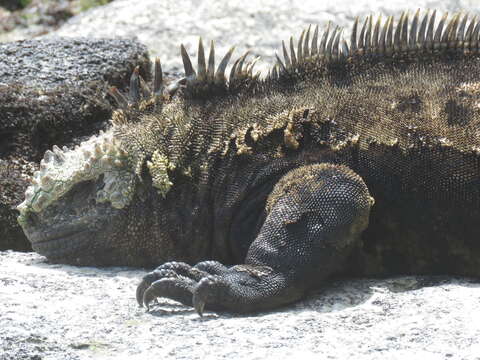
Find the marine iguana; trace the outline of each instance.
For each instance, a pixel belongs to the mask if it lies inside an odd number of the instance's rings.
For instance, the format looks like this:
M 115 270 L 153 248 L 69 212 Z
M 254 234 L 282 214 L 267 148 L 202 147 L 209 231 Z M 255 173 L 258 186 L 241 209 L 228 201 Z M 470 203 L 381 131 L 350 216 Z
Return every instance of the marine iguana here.
M 335 274 L 377 275 L 445 273 L 472 276 L 480 276 L 480 21 L 468 14 L 457 14 L 449 20 L 446 14 L 437 22 L 435 10 L 421 17 L 418 10 L 410 20 L 407 11 L 398 20 L 367 17 L 360 28 L 358 19 L 354 22 L 350 42 L 343 40 L 339 27 L 319 33 L 318 28 L 303 31 L 298 42 L 291 39 L 265 79 L 253 73 L 254 61 L 247 61 L 247 53 L 236 60 L 227 79 L 225 72 L 234 48 L 230 49 L 216 69 L 213 42 L 207 59 L 201 38 L 196 71 L 184 47 L 180 46 L 186 77 L 169 83 L 163 80 L 160 60 L 155 61 L 152 89 L 134 70 L 128 95 L 112 89 L 111 94 L 121 106 L 113 115 L 111 128 L 74 149 L 47 151 L 21 205 L 19 220 L 34 249 L 52 261 L 82 265 L 117 265 L 152 266 L 165 263 L 145 276 L 136 290 L 137 301 L 147 306 L 157 297 L 166 297 L 194 307 L 201 315 L 204 309 L 250 312 L 269 309 L 294 302 Z

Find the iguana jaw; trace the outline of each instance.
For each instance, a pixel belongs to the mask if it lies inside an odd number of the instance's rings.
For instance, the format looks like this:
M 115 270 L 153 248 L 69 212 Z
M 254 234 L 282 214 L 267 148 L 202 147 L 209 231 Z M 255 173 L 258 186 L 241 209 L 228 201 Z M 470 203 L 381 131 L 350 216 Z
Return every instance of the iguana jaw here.
M 97 180 L 85 181 L 75 185 L 63 196 L 39 212 L 28 212 L 22 225 L 25 233 L 32 244 L 32 248 L 52 261 L 60 261 L 80 265 L 87 265 L 97 263 L 105 263 L 109 257 L 102 255 L 107 252 L 111 252 L 114 242 L 110 240 L 112 228 L 119 228 L 121 215 L 125 210 L 113 208 L 109 203 L 97 203 L 95 198 L 98 190 L 104 186 L 102 175 Z
M 87 217 L 83 217 L 82 221 L 76 221 L 68 218 L 69 222 L 58 223 L 54 225 L 43 225 L 42 220 L 34 215 L 28 219 L 31 225 L 24 228 L 25 233 L 31 242 L 33 250 L 45 256 L 50 260 L 55 262 L 60 260 L 75 264 L 75 263 L 87 265 L 88 261 L 84 257 L 92 257 L 88 250 L 94 245 L 95 233 L 94 229 L 89 227 L 83 221 L 87 220 Z

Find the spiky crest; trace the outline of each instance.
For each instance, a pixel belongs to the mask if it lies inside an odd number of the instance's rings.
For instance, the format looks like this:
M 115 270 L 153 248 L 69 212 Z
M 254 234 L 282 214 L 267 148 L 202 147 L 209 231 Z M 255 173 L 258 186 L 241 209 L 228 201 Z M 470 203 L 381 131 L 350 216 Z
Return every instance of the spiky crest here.
M 253 68 L 259 57 L 247 62 L 249 51 L 237 59 L 232 66 L 228 78 L 226 74 L 226 70 L 235 48 L 231 47 L 221 60 L 219 65 L 215 69 L 215 51 L 213 41 L 211 42 L 207 65 L 202 38 L 200 38 L 198 44 L 197 69 L 195 70 L 190 57 L 182 43 L 180 49 L 184 68 L 185 76 L 167 85 L 163 81 L 160 59 L 156 58 L 154 67 L 153 80 L 153 91 L 139 74 L 139 67 L 135 68 L 131 76 L 128 94 L 123 94 L 115 87 L 109 88 L 109 93 L 122 109 L 138 109 L 142 110 L 152 104 L 161 105 L 175 94 L 182 87 L 186 95 L 195 98 L 201 98 L 229 92 L 242 87 L 245 83 L 256 81 L 261 73 L 253 74 Z
M 138 68 L 132 73 L 128 95 L 120 93 L 116 88 L 110 88 L 110 94 L 121 108 L 143 108 L 153 103 L 160 105 L 173 96 L 180 88 L 184 88 L 186 95 L 195 98 L 207 98 L 220 94 L 226 94 L 240 90 L 246 86 L 254 84 L 261 85 L 267 82 L 275 81 L 299 71 L 306 63 L 316 63 L 320 66 L 354 57 L 369 55 L 389 57 L 395 54 L 406 53 L 432 54 L 442 51 L 478 52 L 480 48 L 480 22 L 475 15 L 457 13 L 449 20 L 446 12 L 436 24 L 437 12 L 428 10 L 420 21 L 420 9 L 418 9 L 410 22 L 408 11 L 401 14 L 396 25 L 391 15 L 384 22 L 381 15 L 375 20 L 373 16 L 366 16 L 359 32 L 359 18 L 355 18 L 349 42 L 342 38 L 343 29 L 338 26 L 334 28 L 328 23 L 323 33 L 319 33 L 319 26 L 315 27 L 311 36 L 311 26 L 302 32 L 297 43 L 292 36 L 289 40 L 289 52 L 284 41 L 282 41 L 283 60 L 276 54 L 277 63 L 273 65 L 264 79 L 259 81 L 260 72 L 253 74 L 253 68 L 259 57 L 247 62 L 248 51 L 233 63 L 228 78 L 226 70 L 234 50 L 233 46 L 225 55 L 215 70 L 215 48 L 212 40 L 207 63 L 202 38 L 198 42 L 197 70 L 195 70 L 190 57 L 182 43 L 180 47 L 185 76 L 167 85 L 163 81 L 160 60 L 155 59 L 153 91 L 139 75 Z
M 253 142 L 275 130 L 285 125 L 286 146 L 296 148 L 296 139 L 288 134 L 291 119 L 302 118 L 306 109 L 302 107 L 283 117 L 276 122 L 264 119 L 265 123 L 247 123 L 251 118 L 243 118 L 236 113 L 228 121 L 196 116 L 203 112 L 201 102 L 194 101 L 189 104 L 190 112 L 181 116 L 176 115 L 176 94 L 180 89 L 183 98 L 215 100 L 217 96 L 222 97 L 219 103 L 223 105 L 238 98 L 225 98 L 230 94 L 243 93 L 247 101 L 254 93 L 284 87 L 292 89 L 291 81 L 308 75 L 312 69 L 317 73 L 332 64 L 361 62 L 370 64 L 370 60 L 380 61 L 391 58 L 434 57 L 443 53 L 478 54 L 479 46 L 480 21 L 468 14 L 456 14 L 449 22 L 446 14 L 436 23 L 437 11 L 428 12 L 421 18 L 419 9 L 411 18 L 407 12 L 403 13 L 394 27 L 394 19 L 391 15 L 385 19 L 368 16 L 362 21 L 355 18 L 350 41 L 342 39 L 342 29 L 328 24 L 324 32 L 320 33 L 318 26 L 303 31 L 298 42 L 291 37 L 288 43 L 282 42 L 283 60 L 276 54 L 277 61 L 264 79 L 258 79 L 258 74 L 252 75 L 256 59 L 247 62 L 248 52 L 238 58 L 233 64 L 227 77 L 227 67 L 233 52 L 233 47 L 226 54 L 215 69 L 215 52 L 213 42 L 207 59 L 201 38 L 198 47 L 198 64 L 196 70 L 185 48 L 180 46 L 186 76 L 169 84 L 163 82 L 159 59 L 155 64 L 153 92 L 142 79 L 137 68 L 132 74 L 129 93 L 124 95 L 114 89 L 112 95 L 123 109 L 114 113 L 112 122 L 116 125 L 115 133 L 130 156 L 129 160 L 134 164 L 135 174 L 140 174 L 146 160 L 149 169 L 156 173 L 155 182 L 163 195 L 167 192 L 176 174 L 182 172 L 199 178 L 208 173 L 207 165 L 210 154 L 218 153 L 225 154 L 232 143 L 238 154 L 247 153 L 251 150 L 245 139 L 250 137 Z M 163 107 L 152 116 L 142 110 L 152 105 Z M 137 122 L 142 119 L 146 120 L 137 126 L 131 126 L 131 122 Z
M 277 55 L 277 64 L 273 66 L 265 80 L 276 80 L 287 74 L 292 74 L 305 64 L 311 62 L 327 64 L 333 61 L 339 61 L 349 58 L 367 55 L 390 57 L 395 54 L 407 53 L 432 54 L 441 51 L 478 52 L 480 43 L 479 35 L 480 29 L 480 23 L 474 15 L 457 13 L 448 20 L 448 13 L 444 14 L 437 24 L 435 20 L 437 12 L 427 10 L 420 22 L 420 11 L 418 8 L 410 22 L 408 11 L 401 14 L 396 26 L 394 26 L 394 18 L 390 15 L 383 23 L 381 15 L 375 20 L 373 16 L 366 17 L 359 33 L 359 18 L 357 17 L 353 24 L 350 41 L 341 40 L 341 28 L 337 27 L 331 31 L 329 22 L 322 35 L 320 43 L 318 43 L 318 25 L 314 31 L 314 35 L 310 43 L 309 38 L 310 26 L 305 36 L 305 29 L 301 34 L 300 38 L 297 43 L 297 51 L 295 51 L 295 40 L 290 37 L 290 54 L 283 41 L 282 45 L 284 62 Z

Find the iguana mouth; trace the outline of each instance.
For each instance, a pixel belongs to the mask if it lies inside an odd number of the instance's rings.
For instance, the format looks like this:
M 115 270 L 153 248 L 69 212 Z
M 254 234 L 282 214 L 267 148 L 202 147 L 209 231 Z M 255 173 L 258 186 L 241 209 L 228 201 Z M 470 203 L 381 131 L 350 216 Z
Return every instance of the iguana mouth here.
M 43 218 L 34 213 L 29 213 L 24 226 L 24 230 L 32 245 L 33 250 L 53 260 L 57 258 L 63 258 L 69 254 L 81 254 L 85 248 L 91 247 L 92 241 L 95 237 L 95 224 L 102 223 L 102 216 L 97 213 L 75 219 L 70 216 L 66 216 L 59 219 L 53 219 Z
M 45 234 L 41 234 L 33 233 L 30 238 L 33 250 L 43 255 L 48 256 L 49 259 L 53 260 L 68 257 L 68 255 L 79 251 L 88 248 L 91 243 L 91 236 L 94 232 L 92 230 L 85 229 L 73 231 L 66 229 L 65 234 L 57 236 L 45 236 Z
M 33 243 L 37 244 L 46 243 L 57 240 L 61 238 L 67 238 L 72 235 L 86 231 L 85 225 L 67 223 L 69 224 L 60 224 L 55 227 L 51 227 L 44 231 L 43 227 L 34 228 L 34 230 L 29 233 L 30 239 Z

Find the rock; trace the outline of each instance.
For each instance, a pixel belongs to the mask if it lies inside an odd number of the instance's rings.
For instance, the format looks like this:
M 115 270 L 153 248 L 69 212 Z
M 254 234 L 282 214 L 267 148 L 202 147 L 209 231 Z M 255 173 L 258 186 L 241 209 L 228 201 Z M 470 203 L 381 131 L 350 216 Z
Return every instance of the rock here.
M 22 201 L 28 178 L 37 167 L 37 163 L 45 151 L 54 145 L 63 146 L 71 146 L 92 135 L 105 127 L 111 115 L 112 107 L 106 97 L 107 83 L 124 89 L 128 81 L 128 76 L 135 66 L 139 65 L 145 77 L 149 68 L 147 49 L 138 42 L 130 40 L 78 39 L 59 39 L 31 40 L 0 44 L 0 160 L 0 249 L 11 248 L 21 250 L 29 247 L 28 243 L 16 221 L 17 212 L 14 208 Z
M 190 308 L 162 299 L 147 313 L 135 303 L 135 288 L 144 272 L 127 268 L 109 268 L 101 269 L 48 264 L 43 257 L 33 253 L 0 252 L 0 302 L 2 306 L 0 317 L 0 354 L 1 360 L 40 359 L 181 359 L 289 359 L 297 357 L 307 359 L 398 359 L 480 359 L 480 297 L 479 284 L 464 278 L 455 278 L 412 276 L 387 279 L 367 279 L 335 280 L 297 304 L 273 311 L 241 316 L 207 311 L 202 319 Z
M 21 157 L 5 160 L 0 159 L 0 249 L 13 249 L 23 251 L 31 249 L 30 244 L 24 235 L 22 230 L 19 226 L 16 219 L 18 215 L 14 207 L 23 201 L 24 195 L 28 182 L 28 176 L 32 174 L 36 167 L 35 163 L 27 161 Z

